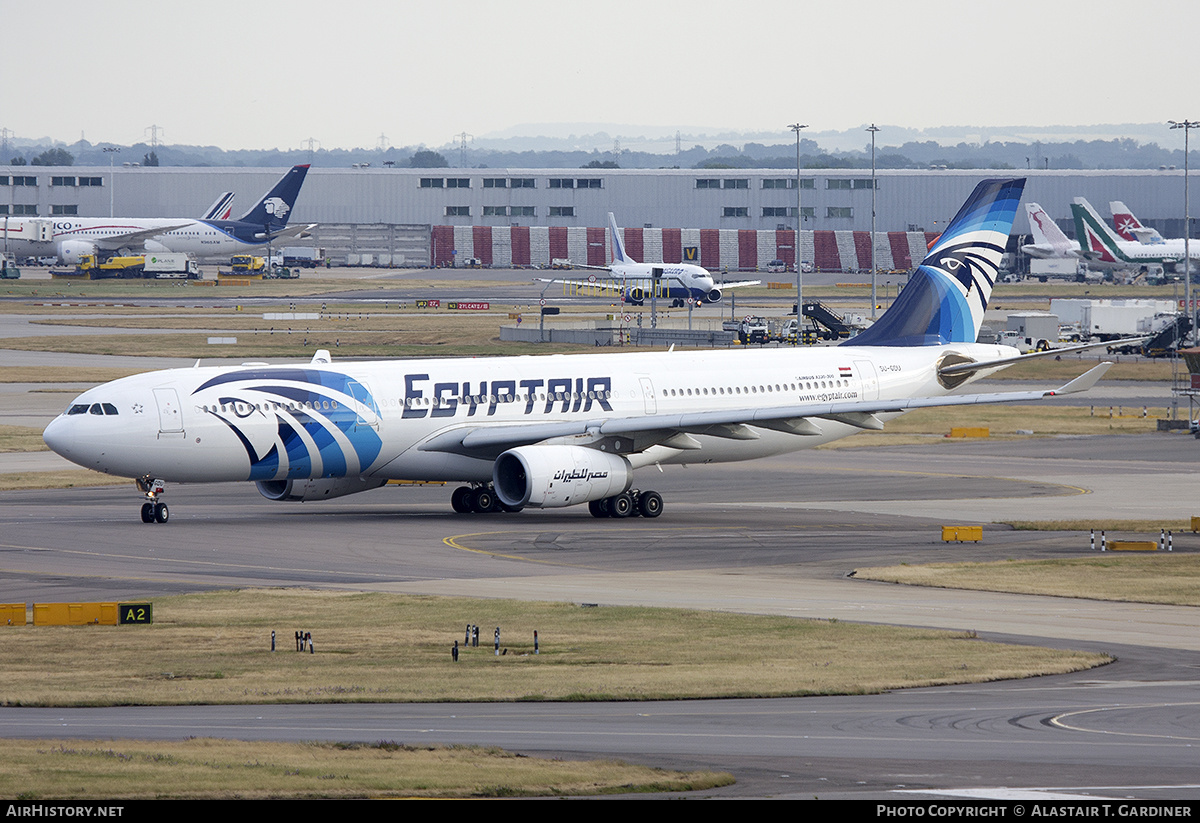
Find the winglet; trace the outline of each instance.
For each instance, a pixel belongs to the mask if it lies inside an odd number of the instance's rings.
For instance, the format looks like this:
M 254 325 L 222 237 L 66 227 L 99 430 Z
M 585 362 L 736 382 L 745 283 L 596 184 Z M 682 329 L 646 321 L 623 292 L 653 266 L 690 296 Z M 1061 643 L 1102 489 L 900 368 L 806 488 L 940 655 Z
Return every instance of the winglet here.
M 319 349 L 314 354 L 310 363 L 314 365 L 319 364 L 327 364 L 331 362 L 331 356 L 329 351 L 325 349 Z
M 1048 396 L 1056 396 L 1086 391 L 1093 387 L 1098 381 L 1112 366 L 1113 362 L 1105 361 L 1059 388 L 1048 393 Z

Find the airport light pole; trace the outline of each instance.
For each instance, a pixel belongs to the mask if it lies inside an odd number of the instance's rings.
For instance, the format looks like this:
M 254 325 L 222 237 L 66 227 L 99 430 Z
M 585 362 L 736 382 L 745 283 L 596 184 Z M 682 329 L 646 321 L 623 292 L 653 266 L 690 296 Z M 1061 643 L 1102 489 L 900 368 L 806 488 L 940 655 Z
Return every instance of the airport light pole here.
M 1191 302 L 1190 285 L 1191 279 L 1190 240 L 1189 168 L 1189 145 L 1188 134 L 1191 129 L 1200 127 L 1200 121 L 1183 120 L 1185 121 L 1168 121 L 1171 129 L 1183 129 L 1185 133 L 1185 184 L 1184 188 L 1185 202 L 1184 247 L 1185 305 L 1191 327 L 1185 337 L 1186 342 L 1194 338 L 1196 313 Z
M 801 203 L 801 187 L 800 138 L 801 130 L 809 126 L 797 123 L 788 125 L 796 134 L 796 189 L 797 211 L 797 227 L 795 239 L 794 258 L 796 273 L 797 296 L 796 311 L 797 327 L 794 345 L 801 345 L 803 335 L 803 310 L 802 287 L 801 244 L 802 212 Z
M 114 215 L 114 160 L 115 154 L 120 152 L 120 147 L 104 147 L 103 152 L 108 153 L 110 157 L 110 220 Z
M 876 318 L 877 292 L 876 238 L 876 173 L 875 150 L 875 133 L 880 130 L 873 122 L 866 130 L 871 133 L 872 195 L 871 222 L 871 253 L 870 257 L 871 263 L 871 318 L 873 322 Z

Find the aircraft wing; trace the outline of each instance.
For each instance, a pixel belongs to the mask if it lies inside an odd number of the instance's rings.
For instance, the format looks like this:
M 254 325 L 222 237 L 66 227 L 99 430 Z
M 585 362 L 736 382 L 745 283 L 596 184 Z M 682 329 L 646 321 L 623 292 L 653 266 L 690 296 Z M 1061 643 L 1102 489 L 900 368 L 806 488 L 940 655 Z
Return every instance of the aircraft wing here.
M 604 291 L 608 290 L 618 292 L 624 291 L 625 285 L 624 281 L 598 277 L 593 282 L 586 279 L 564 279 L 536 278 L 534 282 L 541 282 L 549 284 L 559 284 L 581 288 L 592 288 Z
M 1082 344 L 1061 348 L 1030 352 L 1010 357 L 984 361 L 977 361 L 947 365 L 939 368 L 939 375 L 946 376 L 961 374 L 967 374 L 986 369 L 1010 365 L 1030 359 L 1078 352 L 1098 348 L 1114 347 L 1144 342 L 1153 335 L 1142 336 Z
M 309 232 L 320 224 L 307 224 L 303 226 L 295 225 L 284 226 L 286 227 L 270 232 L 271 240 L 283 236 L 295 238 L 307 237 Z
M 1113 364 L 1106 361 L 1057 389 L 875 400 L 821 402 L 665 415 L 647 415 L 620 418 L 604 417 L 557 422 L 486 426 L 466 426 L 437 434 L 417 447 L 423 451 L 438 451 L 479 456 L 494 456 L 508 449 L 560 438 L 589 436 L 596 440 L 617 435 L 633 438 L 637 452 L 658 444 L 681 449 L 700 449 L 700 444 L 689 435 L 705 435 L 737 440 L 754 440 L 760 437 L 750 426 L 804 435 L 820 435 L 822 420 L 829 420 L 871 430 L 881 430 L 884 424 L 876 415 L 902 412 L 920 408 L 1033 401 L 1089 390 Z
M 116 249 L 133 244 L 140 243 L 166 233 L 192 225 L 193 220 L 181 223 L 136 231 L 127 232 L 120 234 L 106 236 L 95 240 L 97 246 L 107 249 Z
M 722 289 L 728 289 L 761 285 L 761 280 L 749 280 L 747 281 L 725 282 L 715 282 L 715 287 Z

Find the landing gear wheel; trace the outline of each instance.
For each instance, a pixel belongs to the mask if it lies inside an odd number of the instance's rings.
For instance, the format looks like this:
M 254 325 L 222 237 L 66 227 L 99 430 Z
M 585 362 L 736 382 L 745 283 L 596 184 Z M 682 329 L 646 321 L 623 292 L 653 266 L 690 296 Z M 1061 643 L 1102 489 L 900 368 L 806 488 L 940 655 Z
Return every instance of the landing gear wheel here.
M 632 497 L 626 492 L 608 499 L 611 516 L 619 518 L 623 518 L 631 516 L 634 512 L 634 506 Z
M 651 491 L 647 491 L 640 494 L 638 508 L 642 516 L 648 518 L 653 518 L 657 517 L 662 513 L 663 507 L 663 499 L 657 492 Z
M 164 503 L 160 502 L 153 505 L 153 518 L 157 523 L 164 524 L 168 522 L 169 516 L 169 511 L 167 505 Z
M 150 523 L 154 522 L 154 504 L 147 502 L 142 505 L 141 510 L 141 519 L 143 523 Z
M 472 509 L 471 497 L 472 491 L 468 486 L 463 486 L 455 489 L 452 495 L 451 502 L 453 510 L 457 513 L 470 513 Z
M 475 491 L 471 498 L 471 507 L 473 512 L 478 513 L 487 513 L 492 511 L 495 506 L 495 498 L 490 490 L 482 488 Z
M 593 500 L 588 503 L 588 508 L 591 515 L 596 518 L 603 518 L 608 516 L 606 509 L 603 506 L 605 500 Z

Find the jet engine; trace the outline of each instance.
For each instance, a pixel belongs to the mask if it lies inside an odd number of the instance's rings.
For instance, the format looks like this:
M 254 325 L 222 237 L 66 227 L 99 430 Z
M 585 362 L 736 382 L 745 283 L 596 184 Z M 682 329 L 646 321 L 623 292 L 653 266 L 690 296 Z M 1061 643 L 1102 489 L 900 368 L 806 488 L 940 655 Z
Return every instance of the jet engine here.
M 720 301 L 722 297 L 722 291 L 718 288 L 712 288 L 705 296 L 705 301 L 709 303 L 716 303 Z
M 494 488 L 500 500 L 509 507 L 555 508 L 603 499 L 625 492 L 632 485 L 632 465 L 622 456 L 579 446 L 550 445 L 516 447 L 498 456 L 493 469 Z
M 295 479 L 260 481 L 256 482 L 259 492 L 269 500 L 305 501 L 329 499 L 379 488 L 386 483 L 386 479 L 354 477 L 341 478 Z
M 84 240 L 64 240 L 59 247 L 59 256 L 64 264 L 77 266 L 80 262 L 81 256 L 91 254 L 97 254 L 97 247 L 95 243 Z

